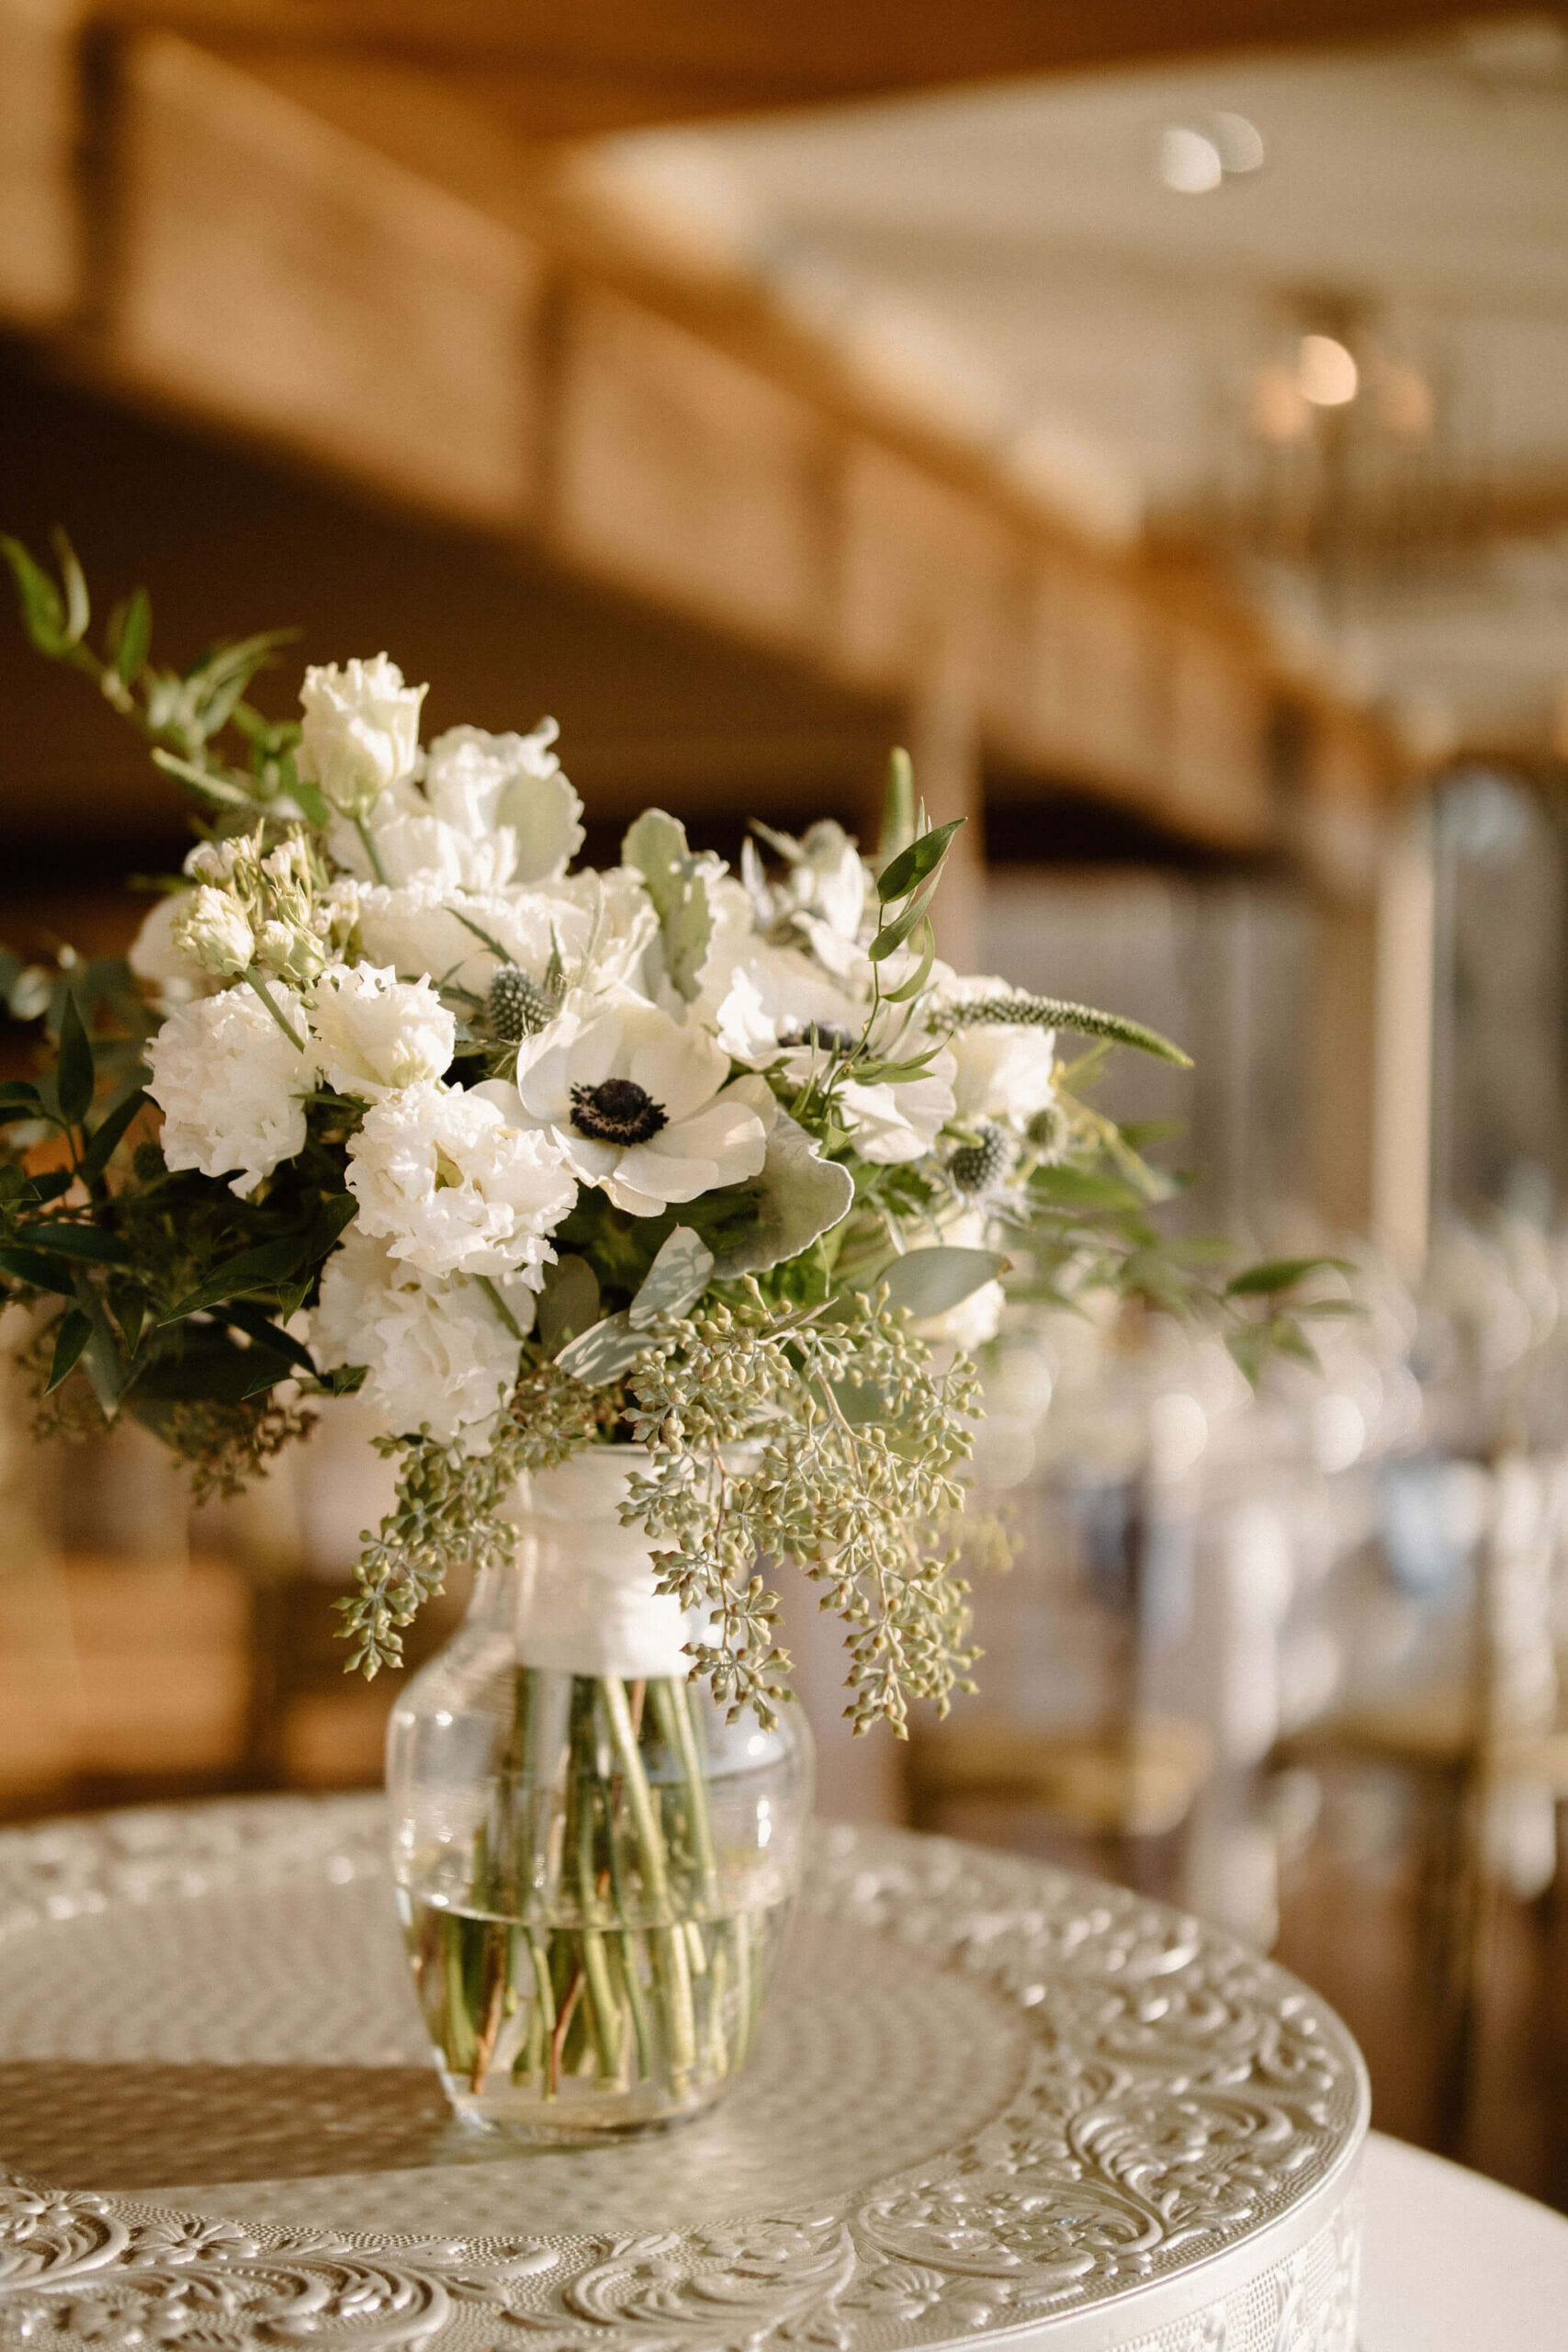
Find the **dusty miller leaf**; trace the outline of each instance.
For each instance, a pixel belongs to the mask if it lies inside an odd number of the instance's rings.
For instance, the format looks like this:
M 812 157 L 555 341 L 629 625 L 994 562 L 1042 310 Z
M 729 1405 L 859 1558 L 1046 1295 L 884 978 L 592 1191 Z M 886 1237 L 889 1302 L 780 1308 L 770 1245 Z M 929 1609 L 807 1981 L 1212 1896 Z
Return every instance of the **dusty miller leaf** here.
M 684 1000 L 691 1002 L 698 993 L 701 971 L 712 937 L 712 917 L 701 861 L 691 854 L 682 824 L 660 809 L 645 810 L 627 831 L 623 845 L 623 858 L 641 874 L 659 917 L 665 963 L 672 985 Z

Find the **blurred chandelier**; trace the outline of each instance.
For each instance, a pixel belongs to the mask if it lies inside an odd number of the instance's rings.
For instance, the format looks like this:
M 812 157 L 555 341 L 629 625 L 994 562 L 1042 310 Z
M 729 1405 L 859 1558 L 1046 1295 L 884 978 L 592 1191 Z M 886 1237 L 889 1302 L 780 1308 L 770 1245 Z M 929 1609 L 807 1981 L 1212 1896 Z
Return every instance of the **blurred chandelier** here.
M 1476 492 L 1461 473 L 1457 403 L 1447 372 L 1409 357 L 1358 304 L 1315 296 L 1300 301 L 1230 390 L 1212 520 L 1217 535 L 1244 565 L 1291 573 L 1309 586 L 1323 619 L 1332 625 L 1364 596 L 1407 592 L 1452 575 L 1476 537 Z

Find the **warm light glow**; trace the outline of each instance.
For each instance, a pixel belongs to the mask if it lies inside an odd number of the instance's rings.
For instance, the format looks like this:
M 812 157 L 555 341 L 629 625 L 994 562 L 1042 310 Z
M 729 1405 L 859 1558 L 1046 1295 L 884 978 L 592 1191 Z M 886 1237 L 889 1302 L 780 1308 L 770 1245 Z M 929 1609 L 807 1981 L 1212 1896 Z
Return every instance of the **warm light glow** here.
M 1213 139 L 1189 126 L 1171 123 L 1161 130 L 1159 146 L 1159 175 L 1165 186 L 1176 193 L 1193 194 L 1208 192 L 1220 187 L 1225 172 L 1221 153 Z
M 1433 429 L 1435 402 L 1431 386 L 1415 368 L 1397 363 L 1387 363 L 1380 372 L 1378 386 L 1378 408 L 1382 422 L 1393 433 L 1413 439 L 1425 437 Z
M 1317 334 L 1303 334 L 1299 350 L 1298 379 L 1303 398 L 1315 406 L 1331 407 L 1346 405 L 1355 399 L 1359 380 L 1358 365 L 1347 346 L 1333 337 Z
M 1228 175 L 1243 175 L 1260 169 L 1265 160 L 1265 143 L 1258 127 L 1248 119 L 1237 113 L 1222 111 L 1209 118 L 1210 135 L 1219 153 L 1224 171 Z
M 1258 438 L 1274 445 L 1283 445 L 1302 437 L 1310 424 L 1310 411 L 1294 371 L 1276 360 L 1259 368 L 1253 380 L 1249 410 L 1252 427 Z

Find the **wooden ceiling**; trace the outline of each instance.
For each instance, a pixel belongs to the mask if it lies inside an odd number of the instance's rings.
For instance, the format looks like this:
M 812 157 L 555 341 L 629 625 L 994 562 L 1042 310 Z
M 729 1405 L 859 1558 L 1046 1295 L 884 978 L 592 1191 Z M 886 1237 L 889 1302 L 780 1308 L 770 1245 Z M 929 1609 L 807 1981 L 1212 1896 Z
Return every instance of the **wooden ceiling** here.
M 1184 55 L 1400 36 L 1461 16 L 1517 14 L 1515 0 L 102 0 L 86 11 L 95 21 L 172 29 L 248 63 L 333 58 L 434 74 L 529 137 L 583 136 L 657 122 L 865 99 L 943 85 Z

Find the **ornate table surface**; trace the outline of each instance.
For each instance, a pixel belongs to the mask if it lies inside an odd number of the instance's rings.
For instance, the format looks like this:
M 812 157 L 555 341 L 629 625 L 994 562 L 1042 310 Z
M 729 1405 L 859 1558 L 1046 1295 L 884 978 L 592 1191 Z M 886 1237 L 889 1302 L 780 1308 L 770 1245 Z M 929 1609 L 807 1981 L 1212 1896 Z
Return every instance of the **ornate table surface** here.
M 772 2346 L 876 2352 L 981 2338 L 1074 2352 L 1349 2352 L 1353 2345 L 1366 2077 L 1344 2028 L 1314 1995 L 1247 1949 L 1138 1895 L 942 1839 L 829 1827 L 818 1832 L 801 1914 L 748 2076 L 726 2106 L 670 2135 L 602 2148 L 528 2150 L 455 2125 L 430 2064 L 392 1912 L 380 1800 L 277 1798 L 124 1813 L 0 1835 L 0 2346 L 251 2352 L 251 2347 L 428 2347 L 428 2352 L 719 2352 Z

